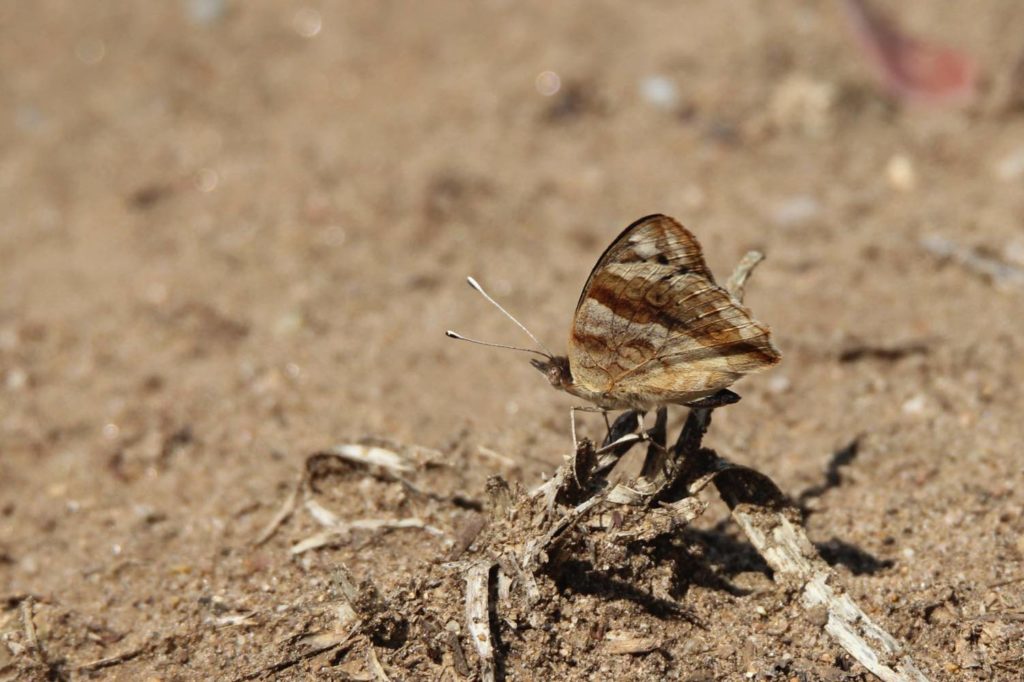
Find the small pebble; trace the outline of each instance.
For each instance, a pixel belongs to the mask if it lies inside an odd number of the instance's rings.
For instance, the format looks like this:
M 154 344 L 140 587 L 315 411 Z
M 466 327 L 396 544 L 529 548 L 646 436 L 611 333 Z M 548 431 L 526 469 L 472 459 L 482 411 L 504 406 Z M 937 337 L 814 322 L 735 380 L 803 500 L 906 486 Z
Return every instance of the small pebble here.
M 812 220 L 820 214 L 822 209 L 821 204 L 811 195 L 794 195 L 778 203 L 771 212 L 771 218 L 774 223 L 783 227 L 795 226 Z
M 673 80 L 665 76 L 659 75 L 652 75 L 643 79 L 640 84 L 640 92 L 643 99 L 650 104 L 662 110 L 672 111 L 678 108 L 680 101 L 680 96 L 678 88 Z
M 1003 248 L 1003 256 L 1006 261 L 1015 265 L 1024 266 L 1024 239 L 1014 238 Z
M 318 11 L 309 7 L 305 7 L 298 10 L 293 17 L 292 27 L 295 32 L 302 37 L 307 38 L 313 38 L 321 32 L 322 26 L 322 17 Z
M 218 173 L 212 169 L 208 168 L 202 168 L 195 174 L 194 181 L 196 187 L 200 192 L 207 193 L 211 192 L 217 187 L 219 180 Z
M 768 384 L 768 388 L 772 393 L 779 394 L 786 392 L 791 388 L 792 384 L 791 380 L 786 375 L 778 374 L 769 379 Z
M 80 40 L 75 47 L 75 55 L 82 63 L 90 66 L 94 66 L 98 64 L 104 59 L 106 51 L 105 43 L 101 40 L 94 38 Z
M 694 184 L 690 184 L 683 188 L 681 192 L 681 200 L 690 210 L 697 210 L 701 208 L 705 205 L 707 199 L 705 191 L 698 185 Z
M 7 372 L 5 384 L 9 390 L 16 391 L 24 388 L 28 383 L 28 374 L 23 369 L 17 368 L 13 368 Z
M 203 25 L 209 25 L 214 23 L 221 19 L 226 13 L 227 5 L 226 0 L 185 0 L 185 13 L 189 20 L 196 24 Z
M 911 415 L 920 415 L 924 413 L 927 402 L 924 395 L 919 394 L 919 395 L 913 397 L 904 402 L 901 408 L 904 414 Z
M 891 186 L 898 191 L 907 192 L 911 191 L 917 187 L 917 175 L 913 164 L 908 156 L 901 154 L 897 154 L 890 158 L 886 167 L 886 175 Z
M 551 96 L 557 93 L 561 87 L 561 80 L 558 74 L 552 71 L 544 71 L 537 75 L 535 81 L 535 86 L 538 93 L 544 96 Z
M 304 319 L 302 313 L 296 310 L 292 310 L 278 317 L 274 323 L 272 328 L 275 335 L 282 336 L 290 336 L 301 330 L 304 325 Z
M 769 114 L 777 127 L 788 130 L 794 130 L 810 136 L 821 136 L 829 133 L 834 127 L 834 117 L 837 94 L 837 90 L 834 84 L 796 74 L 787 78 L 773 93 L 769 106 Z
M 1016 180 L 1024 176 L 1024 148 L 1017 148 L 997 162 L 994 169 L 995 174 L 998 179 L 1008 182 Z

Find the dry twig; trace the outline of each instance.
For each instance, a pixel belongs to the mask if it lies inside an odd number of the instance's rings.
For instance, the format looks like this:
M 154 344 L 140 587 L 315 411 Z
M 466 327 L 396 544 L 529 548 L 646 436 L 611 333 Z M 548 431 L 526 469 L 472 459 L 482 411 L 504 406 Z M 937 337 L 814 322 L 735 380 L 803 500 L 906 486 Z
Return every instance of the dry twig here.
M 366 653 L 367 665 L 370 670 L 373 674 L 377 682 L 390 682 L 390 679 L 387 675 L 377 656 L 372 643 L 367 643 Z
M 967 247 L 937 235 L 931 235 L 922 239 L 921 244 L 924 249 L 941 258 L 951 260 L 967 270 L 989 280 L 999 288 L 1007 290 L 1024 290 L 1024 268 L 1006 262 L 1000 259 Z
M 742 503 L 733 507 L 733 517 L 774 572 L 776 581 L 795 581 L 799 587 L 803 605 L 809 609 L 824 606 L 829 616 L 824 628 L 852 657 L 885 682 L 927 682 L 927 678 L 895 639 L 868 617 L 841 587 L 830 584 L 839 582 L 837 576 L 819 556 L 802 528 L 789 520 L 784 512 L 770 512 L 757 505 Z
M 490 574 L 493 563 L 489 560 L 475 562 L 466 572 L 466 621 L 471 640 L 480 659 L 481 678 L 485 682 L 493 682 L 496 678 L 496 668 L 489 613 L 489 588 Z
M 264 528 L 254 542 L 254 546 L 259 547 L 271 539 L 281 525 L 290 517 L 294 510 L 299 496 L 305 484 L 306 478 L 304 470 L 297 478 L 289 494 L 276 514 Z

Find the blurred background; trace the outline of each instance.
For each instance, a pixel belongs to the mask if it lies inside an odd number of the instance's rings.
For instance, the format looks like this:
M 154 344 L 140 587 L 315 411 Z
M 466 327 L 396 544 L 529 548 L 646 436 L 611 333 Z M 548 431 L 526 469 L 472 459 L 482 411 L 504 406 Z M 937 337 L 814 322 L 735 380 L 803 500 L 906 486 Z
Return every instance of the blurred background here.
M 954 589 L 959 609 L 1021 609 L 1020 598 L 985 587 L 1018 574 L 1023 546 L 1020 392 L 1024 374 L 1024 14 L 1015 0 L 974 3 L 805 1 L 487 2 L 45 2 L 0 4 L 0 462 L 0 596 L 9 599 L 0 634 L 20 642 L 19 601 L 33 594 L 52 673 L 187 630 L 172 652 L 138 656 L 124 679 L 166 666 L 216 672 L 226 654 L 248 661 L 282 634 L 273 617 L 230 633 L 209 624 L 211 594 L 254 609 L 302 599 L 310 576 L 326 576 L 331 556 L 296 562 L 286 552 L 295 530 L 255 551 L 250 542 L 276 509 L 308 452 L 370 434 L 428 446 L 464 462 L 472 495 L 493 472 L 532 486 L 567 452 L 570 397 L 554 392 L 519 354 L 451 342 L 444 329 L 499 342 L 521 344 L 524 335 L 463 284 L 472 274 L 555 351 L 563 348 L 579 290 L 600 253 L 627 223 L 655 211 L 676 217 L 697 235 L 720 280 L 751 247 L 768 254 L 749 286 L 747 303 L 773 330 L 785 362 L 735 387 L 745 400 L 717 414 L 712 445 L 774 477 L 793 496 L 818 484 L 835 453 L 855 442 L 842 485 L 810 501 L 817 539 L 841 538 L 890 566 L 854 584 L 886 614 L 899 599 L 940 600 Z M 923 635 L 910 608 L 903 634 L 938 660 L 981 674 L 1022 652 L 1009 624 L 979 653 L 955 618 Z M 0 643 L 0 671 L 28 676 L 40 662 Z M 710 618 L 743 620 L 744 602 L 713 593 Z M 386 572 L 395 554 L 386 544 L 379 555 L 347 557 L 352 566 Z M 740 628 L 720 635 L 738 651 L 748 634 Z M 600 437 L 601 419 L 583 417 L 585 433 Z

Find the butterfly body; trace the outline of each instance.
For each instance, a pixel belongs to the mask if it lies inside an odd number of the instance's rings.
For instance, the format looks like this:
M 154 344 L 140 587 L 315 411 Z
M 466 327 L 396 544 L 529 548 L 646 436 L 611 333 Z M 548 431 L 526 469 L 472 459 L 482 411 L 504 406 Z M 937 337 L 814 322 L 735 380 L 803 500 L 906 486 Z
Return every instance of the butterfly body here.
M 558 389 L 585 400 L 604 410 L 624 410 L 629 409 L 647 412 L 662 404 L 686 404 L 714 394 L 718 390 L 698 391 L 669 396 L 665 395 L 658 396 L 642 393 L 629 392 L 615 389 L 614 385 L 609 384 L 596 389 L 575 382 L 571 373 L 568 358 L 564 356 L 557 356 L 548 361 L 534 360 L 530 363 L 544 372 L 552 385 Z
M 781 355 L 772 343 L 769 328 L 751 318 L 749 311 L 714 281 L 695 237 L 674 219 L 661 215 L 650 215 L 633 223 L 610 245 L 594 267 L 578 301 L 570 333 L 567 356 L 531 361 L 534 366 L 544 372 L 552 385 L 607 410 L 630 409 L 646 411 L 665 404 L 687 404 L 726 388 L 744 375 L 765 370 L 781 361 Z

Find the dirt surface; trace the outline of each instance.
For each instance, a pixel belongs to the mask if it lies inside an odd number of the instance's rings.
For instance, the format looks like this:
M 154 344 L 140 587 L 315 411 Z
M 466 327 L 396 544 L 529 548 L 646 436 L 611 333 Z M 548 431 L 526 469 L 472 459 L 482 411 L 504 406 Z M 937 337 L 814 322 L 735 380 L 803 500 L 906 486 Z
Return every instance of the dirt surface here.
M 390 680 L 451 680 L 478 675 L 461 601 L 465 584 L 450 547 L 480 520 L 492 474 L 531 489 L 569 453 L 568 396 L 554 392 L 521 355 L 448 341 L 444 328 L 505 343 L 528 340 L 463 283 L 472 273 L 551 346 L 561 347 L 580 288 L 603 247 L 630 221 L 656 211 L 677 217 L 698 235 L 720 279 L 752 247 L 769 256 L 751 280 L 746 302 L 774 331 L 783 365 L 735 386 L 743 401 L 718 411 L 707 442 L 725 456 L 765 472 L 805 508 L 808 532 L 859 605 L 901 641 L 933 680 L 1020 680 L 1024 674 L 1024 402 L 1024 229 L 1024 111 L 1015 108 L 1012 75 L 1024 25 L 1018 2 L 899 3 L 905 26 L 971 52 L 985 74 L 976 101 L 956 111 L 903 107 L 880 94 L 832 2 L 611 2 L 558 3 L 229 3 L 219 16 L 216 3 L 5 3 L 0 9 L 0 150 L 0 679 L 377 679 L 371 651 Z M 542 578 L 541 618 L 497 623 L 498 648 L 507 680 L 869 680 L 782 586 L 710 494 L 711 509 L 692 529 L 598 554 L 580 536 Z M 254 544 L 288 498 L 311 453 L 370 435 L 425 448 L 412 486 L 349 468 L 322 472 L 265 544 Z M 341 565 L 403 618 L 308 658 L 338 617 L 337 571 Z M 346 520 L 417 518 L 434 528 L 353 532 L 298 555 L 290 549 L 320 531 L 308 499 Z M 617 653 L 608 633 L 650 640 L 645 652 Z M 604 422 L 584 414 L 583 432 L 599 439 Z M 967 257 L 941 257 L 937 243 L 962 248 Z

